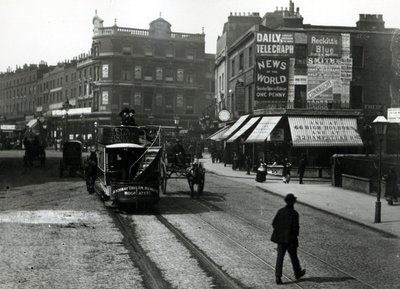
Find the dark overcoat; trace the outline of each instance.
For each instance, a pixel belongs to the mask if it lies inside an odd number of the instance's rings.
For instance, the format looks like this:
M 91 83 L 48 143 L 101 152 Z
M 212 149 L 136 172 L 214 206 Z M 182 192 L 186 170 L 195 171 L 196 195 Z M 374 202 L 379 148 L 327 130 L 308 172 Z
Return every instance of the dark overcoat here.
M 299 224 L 299 215 L 292 205 L 288 205 L 283 208 L 279 209 L 273 220 L 272 224 L 273 228 L 273 232 L 271 237 L 271 241 L 277 243 L 288 244 L 298 246 Z

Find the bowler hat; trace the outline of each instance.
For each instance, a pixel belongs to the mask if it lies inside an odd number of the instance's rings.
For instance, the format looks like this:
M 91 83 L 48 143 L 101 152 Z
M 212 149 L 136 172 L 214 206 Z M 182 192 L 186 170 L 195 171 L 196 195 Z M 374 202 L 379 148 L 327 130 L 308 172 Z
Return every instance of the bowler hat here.
M 296 199 L 297 199 L 294 195 L 290 193 L 291 194 L 288 194 L 286 195 L 284 200 L 285 200 L 286 203 L 291 204 L 295 203 Z

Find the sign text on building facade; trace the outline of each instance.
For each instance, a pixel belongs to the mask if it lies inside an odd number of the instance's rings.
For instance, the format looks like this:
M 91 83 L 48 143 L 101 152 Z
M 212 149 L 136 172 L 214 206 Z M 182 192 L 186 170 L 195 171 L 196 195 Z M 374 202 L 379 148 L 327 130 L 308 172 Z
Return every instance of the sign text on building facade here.
M 289 68 L 289 59 L 280 57 L 257 57 L 256 62 L 256 92 L 255 99 L 258 100 L 273 100 L 286 101 L 288 97 Z

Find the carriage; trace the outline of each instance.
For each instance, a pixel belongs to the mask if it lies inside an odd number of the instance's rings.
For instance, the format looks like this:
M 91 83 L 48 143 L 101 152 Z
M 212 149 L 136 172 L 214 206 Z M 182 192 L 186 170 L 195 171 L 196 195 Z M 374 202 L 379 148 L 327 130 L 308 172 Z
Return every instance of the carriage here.
M 83 169 L 82 156 L 82 143 L 77 140 L 71 140 L 63 143 L 63 155 L 59 165 L 59 176 L 62 177 L 64 176 L 64 172 L 67 171 L 69 176 L 73 176 L 78 173 L 82 173 Z
M 164 161 L 166 168 L 166 179 L 173 179 L 186 178 L 188 182 L 190 190 L 190 196 L 193 197 L 195 192 L 199 195 L 201 195 L 204 189 L 205 177 L 205 170 L 200 162 L 197 158 L 193 158 L 192 154 L 193 152 L 188 153 L 181 147 L 179 139 L 170 139 L 165 142 L 166 149 L 165 147 Z
M 157 137 L 150 139 L 147 133 L 146 128 L 133 126 L 98 126 L 96 149 L 96 176 L 93 180 L 93 184 L 87 183 L 87 188 L 89 192 L 93 191 L 100 195 L 102 199 L 111 201 L 114 205 L 119 206 L 125 204 L 138 207 L 142 203 L 148 203 L 153 204 L 158 203 L 160 196 L 160 192 L 165 189 L 165 168 L 162 157 L 162 146 L 158 145 Z
M 138 207 L 142 203 L 158 204 L 160 197 L 160 193 L 166 194 L 167 178 L 187 178 L 192 196 L 195 190 L 201 194 L 204 187 L 204 169 L 198 161 L 192 162 L 186 157 L 184 163 L 180 163 L 173 160 L 171 155 L 167 153 L 167 140 L 165 136 L 169 128 L 156 126 L 143 126 L 145 127 L 123 125 L 119 126 L 104 125 L 97 128 L 96 159 L 96 175 L 93 179 L 93 183 L 87 182 L 88 192 L 95 192 L 100 195 L 102 199 L 111 201 L 114 205 L 119 206 L 125 204 Z

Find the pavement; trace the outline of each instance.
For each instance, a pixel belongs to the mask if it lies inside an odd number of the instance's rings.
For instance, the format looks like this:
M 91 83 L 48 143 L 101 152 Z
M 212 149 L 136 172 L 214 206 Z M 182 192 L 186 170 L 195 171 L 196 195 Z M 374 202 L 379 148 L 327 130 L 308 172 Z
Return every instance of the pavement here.
M 349 190 L 338 187 L 332 186 L 330 179 L 303 178 L 304 184 L 299 184 L 298 178 L 292 178 L 289 184 L 284 184 L 281 177 L 268 174 L 266 182 L 260 183 L 255 181 L 256 173 L 252 172 L 249 175 L 244 171 L 233 170 L 230 164 L 225 166 L 223 163 L 212 163 L 211 159 L 209 154 L 205 153 L 201 162 L 208 173 L 234 178 L 237 181 L 248 183 L 254 181 L 254 185 L 258 188 L 267 192 L 284 197 L 289 193 L 293 193 L 297 198 L 297 202 L 303 204 L 361 225 L 386 234 L 391 237 L 400 238 L 400 203 L 393 205 L 388 205 L 385 199 L 381 197 L 381 223 L 375 223 L 375 204 L 377 200 L 376 195 Z

